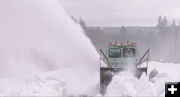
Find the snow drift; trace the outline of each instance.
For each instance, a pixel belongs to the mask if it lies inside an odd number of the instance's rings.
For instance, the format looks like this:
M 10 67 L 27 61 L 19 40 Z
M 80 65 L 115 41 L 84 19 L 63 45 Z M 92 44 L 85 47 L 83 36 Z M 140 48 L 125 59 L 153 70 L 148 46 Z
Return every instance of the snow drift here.
M 165 82 L 179 82 L 180 80 L 180 74 L 179 70 L 180 68 L 180 64 L 166 63 L 153 62 L 149 62 L 149 65 L 148 72 L 153 71 L 151 70 L 156 69 L 159 73 L 156 77 L 150 80 L 149 80 L 148 76 L 146 76 L 143 72 L 143 74 L 140 79 L 138 79 L 135 77 L 134 77 L 132 73 L 127 71 L 128 72 L 121 72 L 113 77 L 112 81 L 107 88 L 107 96 L 130 96 L 135 97 L 140 96 L 153 97 L 158 97 L 165 96 Z
M 97 71 L 98 69 L 98 55 L 95 49 L 88 38 L 84 35 L 83 31 L 79 25 L 72 21 L 70 17 L 65 13 L 58 0 L 0 0 L 0 78 L 25 77 L 39 73 L 44 73 L 52 71 L 58 71 L 53 73 L 49 74 L 49 77 L 53 76 L 59 79 L 63 82 L 67 82 L 68 91 L 73 94 L 74 93 L 80 94 L 86 92 L 92 84 L 87 84 L 91 81 L 95 83 L 98 79 Z M 2 93 L 3 87 L 1 87 L 0 91 Z M 78 90 L 79 86 L 83 89 Z M 6 83 L 4 87 L 8 87 Z M 13 88 L 16 89 L 17 87 Z

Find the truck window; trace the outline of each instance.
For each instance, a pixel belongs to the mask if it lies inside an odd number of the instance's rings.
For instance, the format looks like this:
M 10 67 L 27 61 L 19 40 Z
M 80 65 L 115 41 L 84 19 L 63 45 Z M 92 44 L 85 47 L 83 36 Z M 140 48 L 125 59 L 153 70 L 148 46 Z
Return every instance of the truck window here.
M 135 57 L 135 48 L 124 48 L 123 51 L 123 56 L 124 58 L 131 57 Z
M 120 58 L 121 56 L 121 49 L 119 48 L 110 48 L 109 51 L 109 57 L 112 58 Z

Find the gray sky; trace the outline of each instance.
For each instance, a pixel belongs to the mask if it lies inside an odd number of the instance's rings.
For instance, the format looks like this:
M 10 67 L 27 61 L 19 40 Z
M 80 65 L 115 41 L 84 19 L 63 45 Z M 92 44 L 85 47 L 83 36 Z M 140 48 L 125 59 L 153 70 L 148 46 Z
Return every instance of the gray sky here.
M 160 15 L 164 16 L 165 14 L 169 20 L 170 24 L 174 18 L 176 19 L 177 23 L 178 24 L 180 20 L 180 0 L 60 0 L 62 5 L 63 5 L 68 14 L 69 14 L 76 17 L 81 17 L 85 20 L 88 25 L 96 25 L 107 26 L 111 26 L 126 25 L 124 26 L 131 25 L 140 25 L 151 26 L 156 25 L 158 16 Z

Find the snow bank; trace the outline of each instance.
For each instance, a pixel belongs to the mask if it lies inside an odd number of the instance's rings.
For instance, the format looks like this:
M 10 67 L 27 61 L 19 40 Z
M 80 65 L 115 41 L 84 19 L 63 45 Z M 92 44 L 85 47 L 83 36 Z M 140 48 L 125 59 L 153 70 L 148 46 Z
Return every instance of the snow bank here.
M 126 72 L 121 72 L 117 75 L 114 76 L 112 82 L 112 84 L 111 82 L 107 89 L 107 96 L 157 96 L 156 94 L 156 90 L 154 85 L 150 82 L 148 80 L 144 73 L 141 78 L 139 80 L 133 76 L 134 75 L 130 73 L 132 72 L 128 72 L 128 71 Z
M 0 95 L 3 96 L 50 96 L 54 95 L 52 96 L 66 95 L 65 92 L 65 88 L 64 83 L 59 81 L 53 82 L 46 80 L 37 76 L 32 76 L 32 77 L 21 79 L 23 78 L 9 79 L 4 79 L 2 80 L 1 78 L 0 83 L 1 86 L 0 91 Z
M 167 63 L 151 62 L 149 64 L 148 73 L 154 69 L 155 69 L 160 73 L 156 77 L 151 80 L 144 74 L 143 74 L 139 80 L 133 76 L 130 72 L 121 72 L 113 77 L 112 81 L 108 87 L 107 90 L 107 96 L 135 96 L 133 97 L 140 96 L 147 96 L 151 97 L 158 96 L 165 96 L 165 82 L 179 82 L 180 80 L 180 71 L 179 73 L 180 68 L 180 64 Z
M 154 84 L 156 88 L 157 92 L 157 95 L 160 96 L 165 96 L 165 90 L 164 92 L 165 88 L 165 82 L 180 82 L 180 70 L 179 72 L 180 68 L 180 64 L 168 63 L 151 62 L 150 61 L 149 70 L 150 72 L 151 70 L 156 69 L 159 73 L 159 75 L 153 79 L 151 80 Z
M 134 85 L 138 80 L 134 77 L 133 76 L 130 72 L 120 72 L 120 73 L 114 76 L 111 83 L 110 84 L 107 89 L 107 95 L 112 96 L 121 96 L 125 95 L 123 96 L 127 95 L 125 96 L 130 95 L 135 95 L 136 93 L 136 92 L 133 86 L 134 86 Z
M 58 0 L 0 0 L 0 77 L 5 79 L 10 78 L 8 82 L 4 82 L 4 87 L 0 86 L 0 94 L 3 94 L 4 92 L 8 93 L 8 88 L 11 88 L 15 90 L 24 85 L 24 84 L 17 86 L 12 87 L 8 85 L 12 77 L 16 79 L 13 84 L 19 83 L 25 83 L 26 87 L 28 84 L 22 77 L 26 77 L 41 73 L 45 73 L 49 75 L 42 79 L 48 77 L 52 79 L 52 75 L 55 79 L 61 80 L 61 82 L 65 82 L 68 88 L 66 93 L 73 94 L 82 94 L 88 91 L 90 86 L 92 88 L 91 80 L 94 86 L 98 81 L 98 55 L 95 49 L 88 38 L 84 35 L 83 31 L 79 25 L 73 22 L 69 16 L 65 13 Z M 49 87 L 50 86 L 43 82 L 44 87 Z M 20 78 L 21 76 L 22 81 L 17 80 L 16 76 Z M 37 92 L 40 94 L 45 91 L 41 90 Z M 24 93 L 24 96 L 33 94 Z M 23 92 L 28 91 L 27 86 Z M 58 72 L 52 72 L 56 70 Z M 12 93 L 13 97 L 15 95 Z M 31 79 L 31 77 L 27 79 Z

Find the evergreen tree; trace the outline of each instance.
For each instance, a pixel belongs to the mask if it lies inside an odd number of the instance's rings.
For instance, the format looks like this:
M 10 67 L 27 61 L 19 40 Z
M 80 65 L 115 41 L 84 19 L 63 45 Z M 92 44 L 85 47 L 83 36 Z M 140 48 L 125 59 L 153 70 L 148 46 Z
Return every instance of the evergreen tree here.
M 120 37 L 122 40 L 120 41 L 124 40 L 127 40 L 128 36 L 127 34 L 127 30 L 125 26 L 122 26 L 120 29 Z
M 160 15 L 158 18 L 158 25 L 156 26 L 160 26 L 158 27 L 162 26 L 162 17 Z
M 162 23 L 163 21 L 163 27 L 167 26 L 168 24 L 166 16 L 164 16 Z
M 123 26 L 120 28 L 120 32 L 122 36 L 125 36 L 127 32 L 126 28 Z
M 173 21 L 171 25 L 172 26 L 176 26 L 176 22 L 174 18 Z

